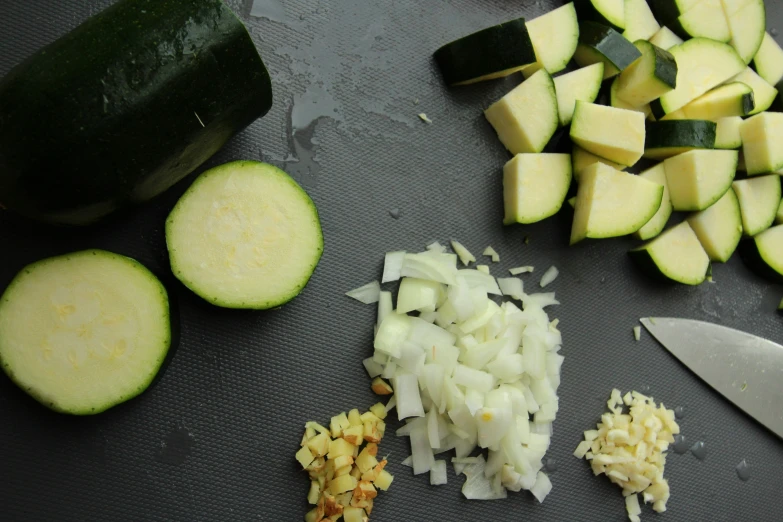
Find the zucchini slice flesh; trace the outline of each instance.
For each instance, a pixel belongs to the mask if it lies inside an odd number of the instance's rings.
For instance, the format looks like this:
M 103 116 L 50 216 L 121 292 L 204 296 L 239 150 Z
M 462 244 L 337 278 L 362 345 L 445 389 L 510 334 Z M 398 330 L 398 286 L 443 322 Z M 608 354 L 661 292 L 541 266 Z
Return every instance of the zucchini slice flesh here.
M 653 100 L 658 98 L 663 94 L 672 90 L 676 87 L 677 65 L 673 56 L 668 52 L 644 40 L 639 40 L 633 44 L 641 53 L 640 57 L 621 73 L 618 79 L 617 96 L 632 106 L 639 107 L 647 104 Z
M 604 238 L 624 236 L 636 232 L 653 217 L 661 205 L 664 187 L 661 185 L 635 175 L 619 171 L 601 163 L 596 163 L 582 170 L 580 183 L 578 189 L 570 241 L 572 245 L 586 238 Z
M 464 85 L 507 76 L 522 69 L 537 60 L 524 18 L 519 18 L 508 22 L 487 28 L 444 45 L 434 52 L 434 58 L 447 85 Z
M 759 49 L 753 59 L 755 69 L 761 78 L 771 85 L 777 85 L 783 78 L 783 50 L 780 46 L 770 34 L 765 32 Z
M 731 15 L 727 15 L 731 36 L 731 45 L 736 49 L 738 54 L 745 64 L 749 64 L 757 52 L 762 42 L 766 27 L 766 15 L 765 6 L 763 0 L 750 0 L 742 7 Z
M 562 125 L 568 125 L 572 120 L 576 100 L 594 102 L 600 90 L 603 77 L 604 64 L 599 62 L 594 64 L 554 78 L 560 123 Z
M 661 204 L 658 210 L 652 218 L 634 234 L 634 237 L 641 240 L 648 240 L 660 234 L 665 227 L 672 213 L 672 207 L 666 180 L 664 164 L 660 163 L 639 174 L 640 177 L 659 184 L 663 185 L 664 189 Z
M 774 222 L 776 225 L 783 224 L 783 201 L 782 199 L 779 205 Z
M 570 131 L 572 141 L 587 151 L 614 162 L 629 166 L 634 165 L 644 153 L 645 131 L 645 118 L 643 113 L 635 111 L 614 108 L 581 101 L 577 101 Z
M 647 118 L 651 117 L 651 108 L 649 103 L 639 106 L 635 106 L 628 103 L 618 96 L 619 76 L 612 81 L 609 91 L 609 105 L 615 108 L 635 111 L 643 113 L 646 119 Z
M 654 277 L 688 285 L 697 285 L 705 282 L 710 266 L 709 257 L 701 245 L 698 238 L 687 222 L 687 220 L 667 230 L 653 240 L 642 246 L 629 252 L 630 257 L 641 269 Z
M 783 225 L 778 225 L 762 232 L 752 238 L 744 240 L 740 248 L 741 255 L 747 266 L 759 275 L 776 282 L 783 282 Z
M 769 84 L 754 71 L 747 66 L 743 71 L 728 81 L 733 82 L 740 82 L 749 86 L 753 90 L 754 108 L 746 114 L 753 115 L 769 109 L 778 94 L 778 90 Z
M 578 183 L 580 179 L 581 172 L 587 167 L 595 163 L 602 163 L 618 170 L 622 171 L 626 169 L 626 166 L 615 163 L 595 155 L 574 144 L 572 147 L 571 160 L 572 158 L 572 172 L 574 180 Z
M 595 22 L 608 26 L 616 30 L 622 31 L 626 26 L 624 0 L 574 0 L 574 4 L 579 20 L 583 20 Z
M 667 23 L 685 13 L 698 4 L 700 0 L 650 0 L 650 6 L 657 19 L 663 23 Z
M 717 122 L 720 118 L 734 116 L 746 116 L 755 110 L 755 98 L 753 89 L 747 84 L 740 81 L 731 81 L 708 92 L 697 98 L 678 110 L 665 116 L 662 120 L 681 119 L 706 120 Z
M 536 63 L 523 69 L 524 77 L 529 77 L 540 68 L 545 68 L 551 75 L 565 69 L 575 52 L 579 38 L 579 25 L 573 1 L 562 6 L 532 20 L 526 22 L 530 38 L 532 42 L 536 57 Z
M 28 266 L 17 275 L 0 299 L 0 364 L 13 381 L 38 401 L 53 410 L 74 415 L 96 414 L 138 395 L 152 383 L 167 355 L 172 340 L 168 295 L 160 281 L 140 263 L 120 255 L 100 250 L 90 250 L 47 259 Z
M 518 154 L 504 166 L 503 187 L 505 216 L 503 224 L 521 223 L 526 224 L 538 222 L 557 213 L 565 200 L 572 178 L 571 157 L 567 154 Z
M 673 47 L 682 43 L 684 40 L 671 31 L 668 27 L 664 26 L 649 39 L 649 42 L 664 50 L 668 50 Z
M 720 0 L 701 0 L 694 6 L 674 20 L 669 23 L 673 31 L 683 38 L 688 39 L 694 37 L 703 37 L 722 42 L 729 42 L 731 38 L 731 32 Z
M 775 220 L 781 199 L 781 190 L 780 179 L 778 175 L 770 175 L 751 178 L 735 181 L 732 186 L 737 196 L 740 206 L 743 230 L 745 236 L 754 236 L 769 228 Z
M 783 113 L 771 112 L 763 112 L 745 120 L 740 128 L 746 171 L 749 176 L 777 171 L 783 168 L 783 148 L 780 144 L 780 139 L 783 134 Z
M 541 152 L 554 134 L 559 125 L 558 103 L 553 80 L 546 70 L 541 69 L 488 108 L 485 112 L 485 116 L 497 133 L 500 140 L 512 154 Z
M 673 90 L 666 93 L 651 104 L 655 117 L 659 119 L 666 114 L 679 109 L 708 91 L 740 73 L 746 66 L 734 49 L 730 45 L 705 38 L 693 38 L 668 50 L 675 57 L 678 67 L 677 87 Z
M 323 253 L 323 237 L 319 217 L 313 201 L 297 183 L 283 171 L 269 164 L 251 161 L 237 161 L 213 168 L 200 175 L 180 199 L 170 214 L 166 224 L 166 237 L 173 274 L 196 294 L 217 306 L 245 309 L 266 309 L 279 306 L 291 300 L 304 289 Z
M 644 156 L 650 159 L 663 159 L 695 149 L 713 149 L 715 144 L 717 126 L 714 122 L 703 120 L 666 120 L 656 122 L 646 121 L 645 151 Z
M 648 40 L 654 36 L 661 28 L 654 16 L 646 0 L 624 0 L 625 18 L 625 30 L 622 35 L 631 42 L 639 40 Z
M 681 211 L 697 211 L 706 209 L 719 200 L 731 187 L 734 179 L 738 157 L 738 152 L 733 150 L 693 150 L 664 160 L 668 188 L 674 210 Z
M 726 262 L 735 251 L 742 237 L 742 226 L 741 213 L 738 200 L 734 190 L 730 189 L 714 204 L 705 210 L 695 213 L 688 217 L 688 222 L 698 238 L 711 261 L 720 262 Z
M 720 118 L 717 122 L 715 145 L 715 149 L 738 149 L 742 146 L 741 131 L 741 127 L 743 124 L 743 119 L 739 116 Z

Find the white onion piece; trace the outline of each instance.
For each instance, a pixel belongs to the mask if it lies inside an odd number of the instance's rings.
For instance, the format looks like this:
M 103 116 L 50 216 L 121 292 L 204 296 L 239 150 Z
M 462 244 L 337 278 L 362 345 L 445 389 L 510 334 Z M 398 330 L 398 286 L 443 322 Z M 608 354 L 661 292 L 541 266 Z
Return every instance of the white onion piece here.
M 495 278 L 490 275 L 486 274 L 474 269 L 460 269 L 458 272 L 458 276 L 462 277 L 466 284 L 471 288 L 483 288 L 488 294 L 497 295 L 503 295 Z
M 431 467 L 434 462 L 434 456 L 428 439 L 426 418 L 418 419 L 411 423 L 413 425 L 410 432 L 410 438 L 412 454 L 413 473 L 416 475 L 430 471 Z
M 374 348 L 378 351 L 393 357 L 399 357 L 401 344 L 407 339 L 409 334 L 412 329 L 411 322 L 411 318 L 405 315 L 390 313 L 383 321 L 380 326 L 374 342 Z
M 377 280 L 350 291 L 344 294 L 365 304 L 369 304 L 378 303 L 380 296 L 380 284 Z
M 558 270 L 555 266 L 551 266 L 542 276 L 540 283 L 540 287 L 545 287 L 555 280 L 559 274 Z
M 384 283 L 396 281 L 400 279 L 403 262 L 406 252 L 404 251 L 393 251 L 385 254 L 384 267 L 381 282 Z
M 442 460 L 436 460 L 432 465 L 430 472 L 430 485 L 442 485 L 447 484 L 447 470 L 446 461 Z
M 397 409 L 398 418 L 408 420 L 397 433 L 411 438 L 411 457 L 408 461 L 417 475 L 429 470 L 433 484 L 441 483 L 446 461 L 435 461 L 435 455 L 454 450 L 456 457 L 453 461 L 455 472 L 469 475 L 465 485 L 466 497 L 479 499 L 504 498 L 507 491 L 534 490 L 541 501 L 551 487 L 545 475 L 539 473 L 551 441 L 552 427 L 559 408 L 557 395 L 563 359 L 559 352 L 562 341 L 556 320 L 551 321 L 544 308 L 558 303 L 553 293 L 525 294 L 522 280 L 514 277 L 496 279 L 486 272 L 490 268 L 483 264 L 481 269 L 457 269 L 458 255 L 445 253 L 441 244 L 431 244 L 426 252 L 402 254 L 401 281 L 395 311 L 389 292 L 380 292 L 373 356 L 365 364 L 369 374 L 378 374 L 391 379 L 395 392 L 386 410 Z M 499 305 L 489 296 L 502 294 L 517 300 L 517 305 L 508 300 Z M 473 262 L 464 253 L 456 241 L 454 246 L 464 263 Z M 469 456 L 479 448 L 486 448 L 485 457 L 475 458 Z M 520 274 L 533 268 L 521 267 Z
M 413 311 L 430 312 L 434 313 L 438 304 L 445 292 L 442 284 L 437 282 L 407 277 L 404 277 L 400 284 L 397 299 L 397 305 L 396 312 L 399 314 L 406 314 Z
M 487 275 L 491 275 L 490 269 L 488 265 L 485 265 L 481 264 L 483 265 L 478 265 L 476 266 L 476 270 L 482 273 Z
M 411 467 L 412 467 L 412 456 L 409 456 L 403 460 L 400 464 L 404 466 Z
M 492 375 L 488 373 L 468 367 L 459 363 L 454 371 L 454 379 L 455 383 L 469 389 L 485 393 L 490 391 L 494 384 L 494 379 Z
M 426 250 L 441 253 L 445 253 L 446 251 L 446 247 L 441 244 L 437 241 L 434 241 L 426 246 Z
M 385 407 L 385 410 L 387 414 L 396 407 L 396 396 L 393 395 L 392 397 L 387 403 Z
M 470 263 L 476 261 L 476 259 L 471 252 L 460 243 L 455 240 L 451 240 L 451 246 L 454 251 L 458 256 L 462 263 L 466 266 Z
M 418 254 L 405 254 L 401 270 L 401 276 L 423 279 L 450 285 L 456 283 L 457 268 L 450 265 L 439 256 L 428 255 L 424 253 Z
M 370 378 L 374 378 L 380 376 L 383 372 L 384 367 L 371 357 L 363 360 L 363 364 Z
M 634 325 L 633 330 L 634 337 L 636 341 L 640 341 L 641 335 L 641 327 L 639 326 L 635 326 Z
M 552 488 L 551 482 L 546 474 L 540 471 L 537 476 L 536 481 L 532 488 L 530 490 L 539 502 L 542 503 L 547 495 L 549 494 Z
M 486 464 L 483 456 L 479 456 L 476 462 L 467 466 L 463 471 L 467 478 L 462 488 L 462 493 L 467 499 L 476 500 L 493 500 L 506 498 L 507 494 L 504 488 L 497 489 L 491 480 L 486 477 L 484 471 Z
M 425 414 L 419 390 L 418 381 L 416 375 L 408 373 L 398 373 L 393 380 L 393 386 L 397 403 L 398 420 L 401 420 L 410 417 L 423 417 Z
M 536 294 L 526 294 L 523 298 L 523 304 L 526 308 L 529 306 L 534 306 L 542 308 L 553 305 L 559 305 L 560 303 L 555 298 L 555 293 L 538 293 Z
M 503 295 L 511 297 L 518 300 L 521 300 L 524 293 L 523 286 L 523 282 L 520 278 L 498 278 L 497 283 Z
M 500 261 L 500 257 L 498 253 L 496 252 L 492 246 L 487 246 L 481 255 L 488 256 L 491 258 L 492 262 L 496 263 Z
M 531 266 L 519 266 L 521 267 L 516 267 L 509 269 L 510 274 L 513 275 L 520 275 L 518 274 L 533 272 L 535 267 Z
M 378 309 L 377 326 L 379 327 L 383 321 L 389 314 L 393 312 L 393 303 L 392 296 L 391 292 L 387 291 L 381 291 L 380 294 L 378 304 Z M 376 333 L 377 336 L 377 330 Z

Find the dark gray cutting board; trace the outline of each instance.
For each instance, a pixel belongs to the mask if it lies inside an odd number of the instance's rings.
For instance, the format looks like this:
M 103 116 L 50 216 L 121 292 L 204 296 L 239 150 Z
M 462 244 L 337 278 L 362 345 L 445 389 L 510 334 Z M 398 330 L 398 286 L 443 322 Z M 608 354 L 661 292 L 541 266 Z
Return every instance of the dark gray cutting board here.
M 638 275 L 624 255 L 633 242 L 623 238 L 568 247 L 569 211 L 536 226 L 502 228 L 501 167 L 508 158 L 481 111 L 520 81 L 518 77 L 449 91 L 441 83 L 430 56 L 439 45 L 475 30 L 519 16 L 533 17 L 553 8 L 554 2 L 495 0 L 346 0 L 342 1 L 284 0 L 284 17 L 250 18 L 250 3 L 230 2 L 246 21 L 273 77 L 276 98 L 272 111 L 231 142 L 207 166 L 235 159 L 267 159 L 288 171 L 310 192 L 321 212 L 326 241 L 324 257 L 305 293 L 279 311 L 261 313 L 215 309 L 174 284 L 181 306 L 181 344 L 161 381 L 144 396 L 95 418 L 71 418 L 49 413 L 16 389 L 4 376 L 0 380 L 0 521 L 229 521 L 238 520 L 299 521 L 306 510 L 307 479 L 293 459 L 305 422 L 376 402 L 360 360 L 370 354 L 375 309 L 344 297 L 344 292 L 379 277 L 384 251 L 422 249 L 430 240 L 457 238 L 477 254 L 490 243 L 502 254 L 495 275 L 522 264 L 536 265 L 530 286 L 550 264 L 562 273 L 553 286 L 563 304 L 552 313 L 561 319 L 565 357 L 559 414 L 549 456 L 557 461 L 553 491 L 542 506 L 524 492 L 498 502 L 467 502 L 460 494 L 461 480 L 449 469 L 449 485 L 432 488 L 426 475 L 416 477 L 398 463 L 409 454 L 408 441 L 389 436 L 382 445 L 396 477 L 392 489 L 377 500 L 373 521 L 469 520 L 474 521 L 626 521 L 623 497 L 604 477 L 593 477 L 587 464 L 570 456 L 583 431 L 596 423 L 612 388 L 645 390 L 670 407 L 683 406 L 686 416 L 680 423 L 688 440 L 705 442 L 708 456 L 703 462 L 690 455 L 670 455 L 666 469 L 672 491 L 668 512 L 658 516 L 645 507 L 644 520 L 691 521 L 783 521 L 780 472 L 783 468 L 783 443 L 712 391 L 646 335 L 635 343 L 631 329 L 642 315 L 675 315 L 715 321 L 782 342 L 781 319 L 773 313 L 783 289 L 756 278 L 736 259 L 714 268 L 715 283 L 694 288 L 659 286 Z M 131 255 L 159 271 L 167 270 L 163 220 L 192 177 L 151 204 L 91 229 L 70 232 L 33 226 L 7 213 L 0 213 L 0 289 L 24 264 L 52 255 L 92 246 Z M 0 5 L 0 75 L 34 51 L 112 2 L 108 0 L 1 0 Z M 744 458 L 751 465 L 751 480 L 741 483 L 733 468 Z M 783 20 L 779 3 L 768 7 L 770 29 Z M 422 111 L 434 121 L 430 126 L 417 119 Z M 391 209 L 400 209 L 400 219 L 390 217 Z

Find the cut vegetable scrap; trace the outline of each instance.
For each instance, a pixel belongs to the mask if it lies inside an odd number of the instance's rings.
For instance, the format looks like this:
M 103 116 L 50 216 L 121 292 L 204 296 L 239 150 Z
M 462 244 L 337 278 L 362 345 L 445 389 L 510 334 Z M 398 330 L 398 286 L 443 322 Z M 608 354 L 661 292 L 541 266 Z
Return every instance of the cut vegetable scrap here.
M 577 447 L 573 455 L 589 460 L 595 475 L 606 474 L 612 482 L 621 487 L 626 498 L 626 508 L 631 522 L 638 522 L 641 511 L 637 495 L 642 494 L 645 503 L 652 503 L 655 511 L 664 512 L 670 495 L 668 481 L 663 477 L 667 450 L 680 430 L 673 410 L 666 409 L 663 404 L 657 405 L 652 398 L 634 391 L 623 396 L 619 390 L 613 389 L 608 404 L 610 412 L 603 414 L 597 429 L 586 432 L 584 439 Z M 628 407 L 628 413 L 623 413 L 622 406 Z
M 466 248 L 462 244 L 455 240 L 451 240 L 451 244 L 454 251 L 456 253 L 463 265 L 468 266 L 471 262 L 475 262 L 476 260 L 475 256 Z
M 531 266 L 519 266 L 521 267 L 516 267 L 509 269 L 510 274 L 513 275 L 518 275 L 524 273 L 533 272 L 535 267 Z
M 635 326 L 634 325 L 633 330 L 634 337 L 636 341 L 640 341 L 641 337 L 641 327 L 639 326 Z
M 418 116 L 422 121 L 428 124 L 432 124 L 434 122 L 424 113 L 419 113 Z
M 368 522 L 378 490 L 387 491 L 394 477 L 384 469 L 387 464 L 387 459 L 378 460 L 378 445 L 385 431 L 385 422 L 375 414 L 386 410 L 379 402 L 362 415 L 357 409 L 331 417 L 331 432 L 316 422 L 306 422 L 304 435 L 295 457 L 303 469 L 307 471 L 311 482 L 307 497 L 308 503 L 316 506 L 304 516 L 306 522 L 335 521 L 342 517 L 347 522 Z

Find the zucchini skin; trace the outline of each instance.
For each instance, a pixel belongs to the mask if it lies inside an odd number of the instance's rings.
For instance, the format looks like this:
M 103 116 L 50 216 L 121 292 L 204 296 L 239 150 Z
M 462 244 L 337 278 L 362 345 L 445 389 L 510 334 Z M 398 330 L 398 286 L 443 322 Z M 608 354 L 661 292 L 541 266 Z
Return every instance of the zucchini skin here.
M 219 150 L 231 137 L 271 109 L 272 93 L 269 75 L 244 25 L 221 0 L 121 0 L 18 65 L 0 83 L 0 204 L 29 217 L 56 224 L 83 225 L 95 222 L 121 207 L 151 199 L 178 182 Z
M 746 266 L 758 275 L 773 282 L 779 283 L 783 283 L 783 275 L 776 271 L 765 262 L 753 238 L 746 238 L 741 241 L 738 249 L 741 257 Z
M 579 43 L 591 47 L 604 56 L 621 72 L 642 55 L 641 53 L 635 46 L 619 33 L 611 27 L 590 21 L 582 21 L 580 25 Z
M 716 136 L 717 124 L 706 120 L 665 120 L 661 121 L 645 121 L 645 150 L 658 148 L 681 147 L 692 147 L 710 149 L 714 148 Z
M 536 62 L 536 55 L 523 17 L 505 23 L 490 27 L 443 45 L 433 55 L 446 84 L 452 86 L 494 73 Z
M 647 42 L 644 42 L 651 47 L 655 58 L 654 72 L 653 73 L 658 80 L 673 89 L 676 88 L 676 80 L 678 69 L 674 56 L 667 51 Z

